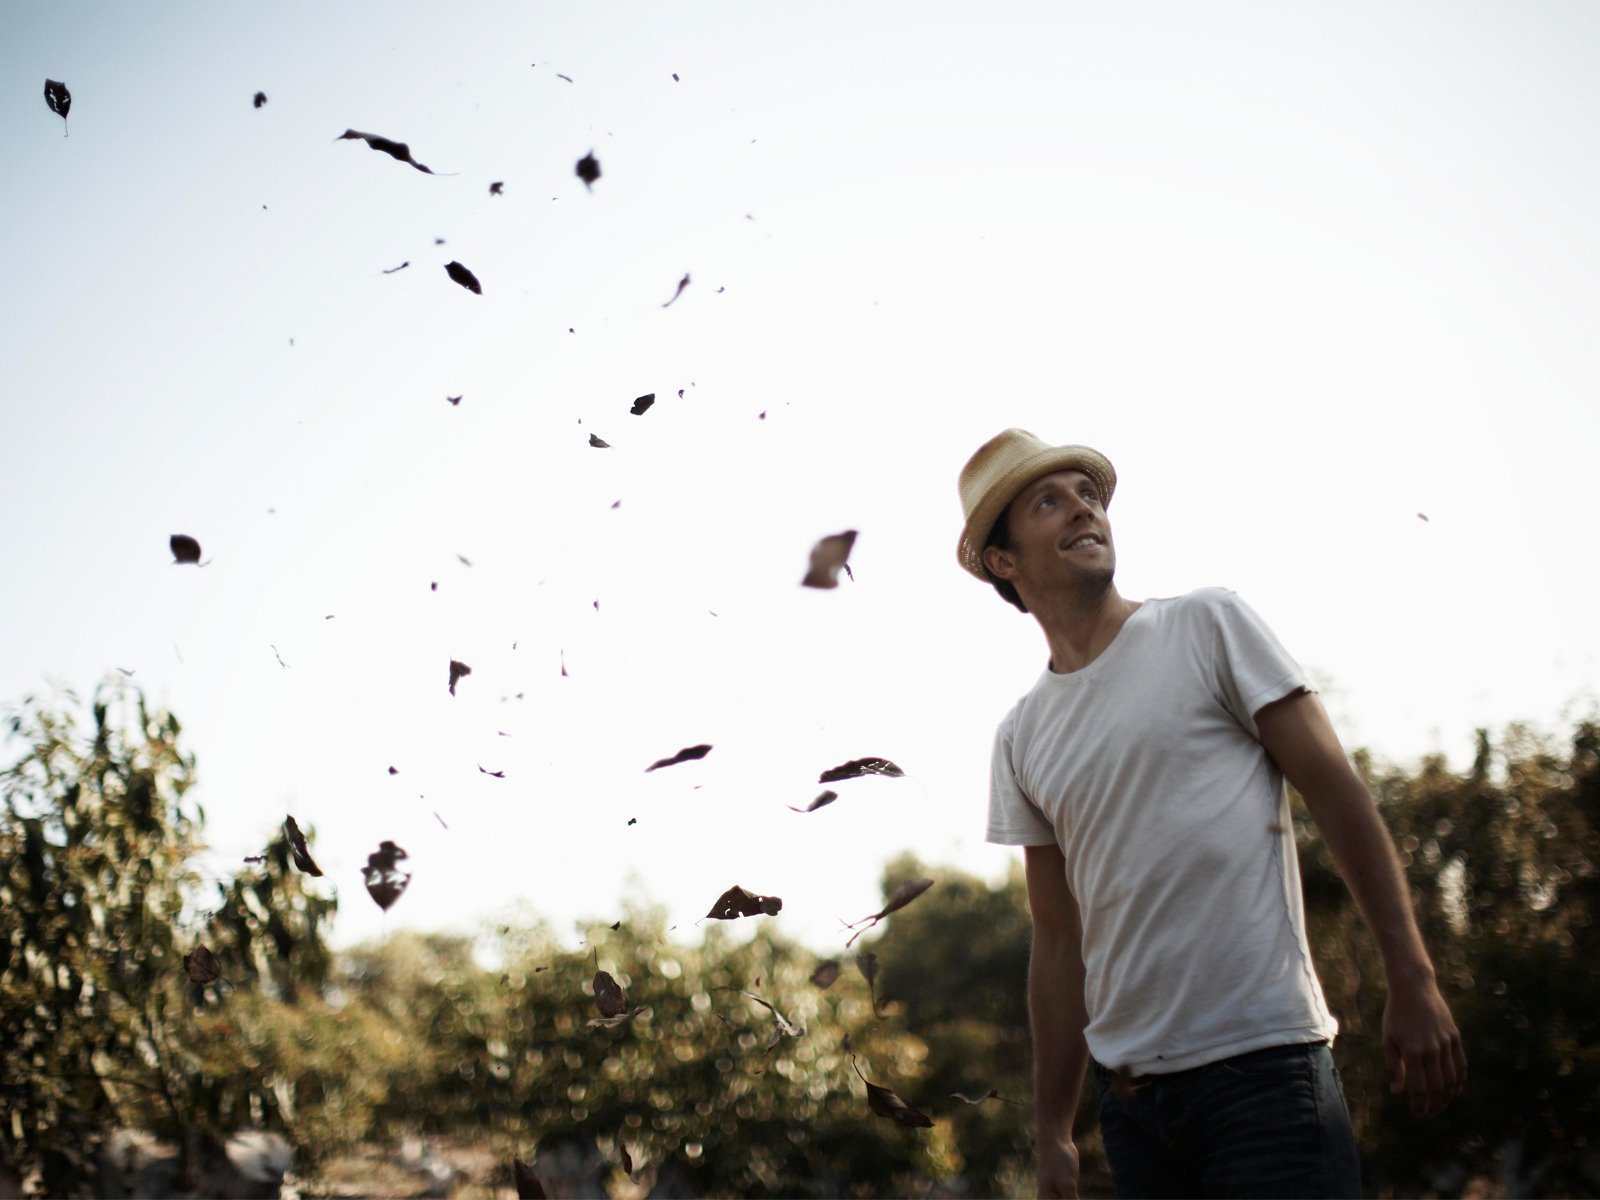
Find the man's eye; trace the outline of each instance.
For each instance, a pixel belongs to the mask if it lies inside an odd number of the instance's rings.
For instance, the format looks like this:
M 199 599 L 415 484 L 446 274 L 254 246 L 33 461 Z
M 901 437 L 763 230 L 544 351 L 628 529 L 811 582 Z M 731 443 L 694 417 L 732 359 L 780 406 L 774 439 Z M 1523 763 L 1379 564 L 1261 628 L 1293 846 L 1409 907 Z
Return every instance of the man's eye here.
M 1049 504 L 1053 503 L 1053 497 L 1047 495 L 1041 497 L 1036 504 L 1036 508 L 1042 508 Z
M 1098 493 L 1091 489 L 1085 489 L 1081 494 L 1086 501 L 1097 506 L 1100 504 Z

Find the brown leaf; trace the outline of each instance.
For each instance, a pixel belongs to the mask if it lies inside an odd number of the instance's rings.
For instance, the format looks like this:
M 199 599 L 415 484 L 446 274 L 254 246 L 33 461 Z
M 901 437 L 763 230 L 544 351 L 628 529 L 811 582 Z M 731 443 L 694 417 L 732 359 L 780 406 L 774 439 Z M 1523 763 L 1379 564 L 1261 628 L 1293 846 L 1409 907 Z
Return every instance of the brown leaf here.
M 451 659 L 449 667 L 449 691 L 452 696 L 456 694 L 456 684 L 462 677 L 471 674 L 471 668 L 467 664 Z
M 734 885 L 720 896 L 706 915 L 710 919 L 726 920 L 758 915 L 775 915 L 781 910 L 783 901 L 779 897 L 758 895 L 738 885 Z
M 513 1175 L 518 1200 L 546 1200 L 548 1195 L 542 1183 L 531 1167 L 518 1158 L 513 1158 Z
M 47 79 L 44 86 L 44 96 L 51 111 L 62 117 L 65 125 L 71 105 L 71 98 L 70 91 L 64 83 Z
M 386 275 L 395 273 L 411 266 L 408 259 L 396 267 L 388 269 L 383 269 L 381 273 Z
M 394 842 L 386 840 L 380 844 L 379 849 L 370 855 L 363 870 L 364 879 L 369 893 L 382 910 L 387 911 L 405 891 L 411 877 L 410 873 L 400 870 L 397 864 L 399 860 L 408 858 L 408 854 Z
M 831 803 L 837 799 L 837 793 L 831 790 L 825 790 L 814 799 L 809 805 L 802 809 L 791 805 L 787 807 L 792 811 L 807 813 L 812 812 Z
M 484 768 L 479 763 L 478 768 L 480 772 L 493 778 L 504 779 L 506 774 L 503 770 L 491 771 Z
M 593 989 L 597 1006 L 602 1016 L 607 1018 L 619 1016 L 628 1012 L 629 1007 L 625 992 L 610 974 L 602 970 L 596 972 L 593 982 Z
M 950 1092 L 951 1097 L 970 1105 L 977 1106 L 990 1099 L 1000 1100 L 1005 1103 L 1005 1099 L 998 1094 L 997 1090 L 992 1088 L 985 1094 L 976 1098 L 972 1098 L 961 1092 Z
M 267 97 L 264 92 L 258 91 L 253 98 L 253 107 L 258 109 L 264 106 L 267 102 Z
M 639 397 L 634 400 L 629 411 L 634 415 L 642 415 L 655 403 L 655 393 L 650 393 Z
M 317 877 L 323 876 L 323 872 L 313 859 L 308 849 L 305 838 L 294 817 L 290 815 L 285 818 L 284 826 L 294 864 L 302 873 Z M 395 769 L 390 768 L 392 774 Z
M 446 396 L 447 402 L 453 406 L 458 406 L 463 398 L 463 395 L 456 395 L 454 396 Z
M 663 308 L 671 306 L 679 297 L 690 283 L 692 279 L 687 272 L 680 280 L 672 297 L 662 305 Z
M 617 1143 L 622 1165 L 625 1173 L 631 1177 L 634 1169 L 632 1159 L 626 1146 L 618 1136 Z
M 646 774 L 661 768 L 703 758 L 714 748 L 708 744 L 701 744 L 682 749 L 669 757 L 657 760 L 645 769 Z
M 482 287 L 473 272 L 457 261 L 453 260 L 444 266 L 450 279 L 462 287 L 476 294 L 482 295 Z
M 489 194 L 492 196 L 498 196 L 503 195 L 503 181 L 494 181 L 489 186 Z
M 824 771 L 819 777 L 818 782 L 824 784 L 873 774 L 895 777 L 903 777 L 904 771 L 891 761 L 878 757 L 868 757 L 850 761 Z
M 610 448 L 610 444 L 592 433 L 589 436 L 588 443 L 591 447 L 598 448 Z
M 859 925 L 865 924 L 866 928 L 858 931 L 846 943 L 847 948 L 864 932 L 892 913 L 904 907 L 922 894 L 935 883 L 932 879 L 908 880 L 898 886 L 885 905 L 880 911 L 851 924 L 847 927 L 852 929 Z
M 930 1118 L 901 1099 L 890 1089 L 873 1083 L 866 1079 L 852 1057 L 852 1066 L 866 1087 L 869 1108 L 874 1114 L 885 1117 L 908 1128 L 930 1128 L 934 1124 Z
M 357 139 L 365 141 L 372 149 L 389 155 L 399 161 L 407 163 L 423 173 L 434 174 L 432 170 L 414 159 L 411 155 L 408 145 L 377 135 L 359 132 L 352 129 L 348 129 L 335 140 L 348 140 Z
M 590 1019 L 586 1024 L 590 1028 L 614 1028 L 630 1022 L 637 1018 L 650 1014 L 652 1010 L 648 1005 L 615 1016 Z
M 177 564 L 199 564 L 201 556 L 201 550 L 200 545 L 196 539 L 188 535 L 182 534 L 173 534 L 169 539 L 169 546 Z
M 819 540 L 810 552 L 810 567 L 802 582 L 802 586 L 820 589 L 836 588 L 838 571 L 845 566 L 857 535 L 855 530 L 847 530 L 838 534 L 826 536 Z
M 209 983 L 221 978 L 220 964 L 211 950 L 202 943 L 197 943 L 195 949 L 183 956 L 183 965 L 189 980 L 201 984 Z
M 869 995 L 871 999 L 872 1009 L 875 1017 L 880 1015 L 875 993 L 875 982 L 879 969 L 878 958 L 874 951 L 857 957 L 857 964 L 869 985 Z
M 811 983 L 820 989 L 826 990 L 839 978 L 841 967 L 837 960 L 829 959 L 819 964 L 810 976 Z
M 592 185 L 601 175 L 601 167 L 591 151 L 577 162 L 575 170 L 577 175 L 585 184 L 587 189 L 592 190 Z

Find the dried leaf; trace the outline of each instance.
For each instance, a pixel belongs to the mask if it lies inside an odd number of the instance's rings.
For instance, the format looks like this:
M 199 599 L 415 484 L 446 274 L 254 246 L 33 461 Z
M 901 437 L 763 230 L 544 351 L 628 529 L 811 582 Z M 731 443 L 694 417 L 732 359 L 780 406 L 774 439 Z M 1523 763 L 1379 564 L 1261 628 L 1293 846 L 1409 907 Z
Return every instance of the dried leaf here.
M 482 295 L 482 288 L 476 276 L 467 268 L 457 261 L 453 260 L 444 266 L 450 279 L 462 287 L 476 294 Z
M 757 895 L 738 885 L 734 885 L 720 896 L 707 914 L 707 918 L 726 920 L 758 915 L 775 915 L 781 910 L 783 902 L 780 897 Z
M 503 194 L 503 181 L 494 181 L 489 186 L 489 194 L 492 196 L 499 196 Z
M 593 981 L 593 988 L 596 1004 L 602 1016 L 608 1018 L 622 1015 L 630 1011 L 624 990 L 609 973 L 601 970 L 596 972 Z
M 397 775 L 398 771 L 396 767 L 390 765 L 387 769 L 388 774 L 392 776 Z
M 810 565 L 801 586 L 822 589 L 836 588 L 838 571 L 845 566 L 857 535 L 856 530 L 847 530 L 841 533 L 824 537 L 817 542 L 810 552 Z
M 846 943 L 847 947 L 865 932 L 890 914 L 904 907 L 933 886 L 934 880 L 930 879 L 908 880 L 898 886 L 882 910 L 851 924 L 847 928 L 855 928 L 858 924 L 867 926 L 853 935 Z
M 397 160 L 411 165 L 422 173 L 435 174 L 432 170 L 414 159 L 407 144 L 376 135 L 348 129 L 335 140 L 348 140 L 357 139 L 365 141 L 371 148 L 389 155 Z
M 586 184 L 586 188 L 592 190 L 592 185 L 601 175 L 601 167 L 591 151 L 577 162 L 575 171 L 578 177 Z
M 202 943 L 197 943 L 195 949 L 183 956 L 183 965 L 190 981 L 201 984 L 209 983 L 221 978 L 220 964 L 211 950 Z
M 504 779 L 506 774 L 503 770 L 491 771 L 484 768 L 479 763 L 478 768 L 481 773 L 493 778 Z
M 870 1082 L 862 1075 L 852 1056 L 852 1066 L 866 1087 L 869 1108 L 874 1114 L 885 1117 L 908 1128 L 930 1128 L 934 1124 L 930 1118 L 898 1097 L 891 1089 Z
M 598 448 L 610 448 L 610 444 L 592 433 L 589 436 L 588 443 L 591 447 Z
M 267 102 L 267 97 L 264 92 L 258 91 L 253 98 L 253 107 L 258 109 L 264 106 Z
M 672 297 L 662 305 L 663 308 L 671 306 L 676 301 L 690 283 L 692 278 L 687 272 L 679 281 Z
M 453 406 L 458 406 L 464 397 L 464 393 L 463 395 L 447 396 L 447 402 Z
M 626 1146 L 619 1137 L 617 1143 L 622 1165 L 625 1173 L 631 1177 L 634 1170 L 632 1159 Z
M 811 983 L 820 989 L 827 990 L 839 977 L 841 970 L 838 960 L 829 959 L 819 964 L 810 976 Z
M 557 73 L 556 77 L 570 83 L 575 81 L 569 76 L 561 73 Z
M 169 539 L 169 545 L 176 564 L 199 564 L 201 556 L 201 547 L 197 540 L 189 535 L 181 534 L 172 534 Z
M 654 392 L 636 398 L 631 405 L 630 412 L 634 415 L 643 415 L 654 403 L 656 398 Z
M 383 269 L 381 273 L 386 275 L 395 273 L 410 266 L 409 260 L 405 260 L 395 268 Z
M 518 1158 L 513 1158 L 514 1183 L 518 1200 L 546 1200 L 548 1195 L 542 1183 L 531 1167 Z
M 703 758 L 714 748 L 708 744 L 701 744 L 684 748 L 669 757 L 657 760 L 645 769 L 646 774 L 661 768 Z
M 809 805 L 802 809 L 795 806 L 786 806 L 792 811 L 807 813 L 812 812 L 831 803 L 837 799 L 837 793 L 831 790 L 825 790 L 814 799 Z
M 1416 514 L 1419 519 L 1426 523 L 1431 523 L 1427 515 L 1420 512 Z
M 247 863 L 256 864 L 260 864 L 265 863 L 267 855 L 260 855 L 244 856 L 243 861 Z
M 408 854 L 394 842 L 386 840 L 380 844 L 379 849 L 370 855 L 363 870 L 364 879 L 369 893 L 382 910 L 387 911 L 404 892 L 411 878 L 411 874 L 400 870 L 397 864 L 399 860 L 408 858 Z
M 824 784 L 869 775 L 881 775 L 901 778 L 905 772 L 890 760 L 877 757 L 868 757 L 850 761 L 825 771 L 819 777 L 818 782 Z
M 290 815 L 285 818 L 284 827 L 294 864 L 302 873 L 317 877 L 323 876 L 323 872 L 313 859 L 308 849 L 306 840 L 294 817 Z M 389 769 L 394 774 L 394 768 Z
M 804 1026 L 797 1026 L 782 1014 L 773 1004 L 756 994 L 748 991 L 740 991 L 743 995 L 759 1004 L 773 1014 L 776 1026 L 776 1032 L 780 1035 L 799 1037 L 804 1035 L 805 1031 Z
M 60 82 L 47 79 L 44 85 L 44 96 L 50 110 L 64 119 L 64 130 L 71 104 L 71 95 L 65 84 Z
M 875 992 L 875 983 L 879 969 L 878 958 L 874 951 L 857 957 L 857 964 L 868 984 L 873 1013 L 875 1017 L 880 1015 L 878 1003 Z
M 449 691 L 452 696 L 456 694 L 456 684 L 463 677 L 471 674 L 471 668 L 467 664 L 451 659 L 449 667 Z
M 991 1089 L 985 1094 L 976 1098 L 972 1098 L 961 1092 L 950 1092 L 951 1097 L 973 1106 L 977 1106 L 990 1099 L 1004 1100 L 995 1089 Z
M 586 1023 L 588 1028 L 614 1028 L 630 1022 L 637 1018 L 650 1014 L 652 1010 L 649 1006 L 644 1006 L 625 1013 L 610 1017 L 593 1018 Z

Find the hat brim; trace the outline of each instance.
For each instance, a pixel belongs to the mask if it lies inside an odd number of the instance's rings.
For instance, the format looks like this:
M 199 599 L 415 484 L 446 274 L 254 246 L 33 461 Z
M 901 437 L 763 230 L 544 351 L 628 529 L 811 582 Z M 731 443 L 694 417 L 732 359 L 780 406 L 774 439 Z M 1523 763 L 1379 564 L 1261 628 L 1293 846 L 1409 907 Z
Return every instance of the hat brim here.
M 1046 449 L 1023 459 L 1008 470 L 988 488 L 967 519 L 958 544 L 958 556 L 963 568 L 981 580 L 993 581 L 983 564 L 982 553 L 993 527 L 1005 510 L 1021 491 L 1042 477 L 1063 470 L 1079 470 L 1094 481 L 1101 494 L 1102 507 L 1108 507 L 1116 485 L 1116 475 L 1110 461 L 1096 451 L 1084 446 L 1066 446 Z

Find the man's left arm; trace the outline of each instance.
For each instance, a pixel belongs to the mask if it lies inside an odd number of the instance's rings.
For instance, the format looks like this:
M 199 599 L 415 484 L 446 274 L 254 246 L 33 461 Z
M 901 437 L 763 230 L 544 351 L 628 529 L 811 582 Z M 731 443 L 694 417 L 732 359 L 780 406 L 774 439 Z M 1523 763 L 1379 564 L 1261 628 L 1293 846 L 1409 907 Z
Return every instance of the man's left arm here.
M 1392 1092 L 1409 1091 L 1413 1113 L 1433 1115 L 1463 1089 L 1467 1062 L 1459 1032 L 1439 987 L 1411 905 L 1408 888 L 1391 838 L 1366 787 L 1349 763 L 1325 710 L 1313 692 L 1301 691 L 1263 707 L 1254 717 L 1260 742 L 1304 801 L 1378 945 L 1389 989 L 1384 1018 L 1384 1044 Z

